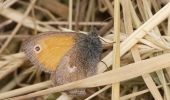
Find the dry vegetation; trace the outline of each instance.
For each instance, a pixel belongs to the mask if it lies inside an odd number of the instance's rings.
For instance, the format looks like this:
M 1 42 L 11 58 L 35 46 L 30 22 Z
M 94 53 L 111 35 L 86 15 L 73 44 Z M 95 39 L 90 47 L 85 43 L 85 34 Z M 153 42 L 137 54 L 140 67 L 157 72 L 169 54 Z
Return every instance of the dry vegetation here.
M 0 0 L 0 68 L 0 99 L 10 98 L 16 100 L 20 99 L 21 100 L 26 99 L 30 100 L 36 97 L 36 100 L 70 100 L 73 98 L 61 92 L 61 91 L 77 88 L 92 88 L 88 90 L 89 96 L 84 99 L 87 100 L 133 100 L 170 100 L 170 55 L 169 51 L 170 47 L 170 16 L 170 5 L 169 0 L 101 0 Z M 78 29 L 83 33 L 90 32 L 91 26 L 95 26 L 99 31 L 100 38 L 103 43 L 103 48 L 102 59 L 98 66 L 98 75 L 60 86 L 52 87 L 52 83 L 49 79 L 49 74 L 42 72 L 31 64 L 20 51 L 20 46 L 23 40 L 39 33 L 50 31 L 73 31 Z M 75 98 L 78 100 L 82 100 L 82 98 Z

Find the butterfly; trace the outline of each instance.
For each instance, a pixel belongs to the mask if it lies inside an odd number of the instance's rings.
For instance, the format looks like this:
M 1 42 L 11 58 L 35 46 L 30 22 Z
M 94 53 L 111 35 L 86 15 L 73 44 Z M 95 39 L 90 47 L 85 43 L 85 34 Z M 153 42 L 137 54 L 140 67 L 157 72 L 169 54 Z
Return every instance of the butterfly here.
M 102 45 L 96 31 L 92 31 L 87 34 L 88 35 L 74 32 L 48 32 L 33 36 L 29 38 L 22 43 L 21 50 L 24 51 L 28 59 L 35 65 L 39 67 L 44 71 L 47 72 L 51 73 L 51 79 L 56 86 L 65 84 L 71 82 L 86 78 L 90 76 L 95 75 L 97 70 L 97 65 L 100 60 L 102 49 Z M 66 91 L 69 94 L 74 96 L 77 95 L 85 95 L 87 90 L 83 89 L 75 89 Z

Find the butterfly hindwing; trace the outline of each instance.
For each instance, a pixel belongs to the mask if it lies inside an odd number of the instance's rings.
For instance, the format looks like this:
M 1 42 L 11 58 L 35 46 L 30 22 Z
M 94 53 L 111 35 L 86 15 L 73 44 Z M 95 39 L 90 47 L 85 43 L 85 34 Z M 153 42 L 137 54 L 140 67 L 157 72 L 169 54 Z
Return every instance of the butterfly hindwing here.
M 78 59 L 79 59 L 76 52 L 75 53 L 73 49 L 75 48 L 72 48 L 61 60 L 61 61 L 58 66 L 55 73 L 53 74 L 55 75 L 52 75 L 53 80 L 55 85 L 60 85 L 75 81 L 86 78 L 87 76 L 87 74 L 86 69 L 83 68 L 86 68 L 81 66 L 83 65 L 79 65 Z M 70 90 L 66 92 L 69 93 L 69 94 L 74 96 L 75 95 L 84 95 L 86 94 L 85 89 L 72 89 L 74 90 Z

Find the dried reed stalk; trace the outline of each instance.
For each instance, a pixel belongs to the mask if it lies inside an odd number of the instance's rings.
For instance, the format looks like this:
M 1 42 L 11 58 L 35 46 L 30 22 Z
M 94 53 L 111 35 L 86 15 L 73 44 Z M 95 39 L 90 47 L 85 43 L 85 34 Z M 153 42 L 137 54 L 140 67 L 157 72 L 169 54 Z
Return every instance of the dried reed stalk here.
M 112 70 L 116 70 L 115 69 L 120 67 L 120 0 L 115 0 L 114 3 L 114 17 L 112 13 L 112 16 L 114 20 L 114 30 L 115 38 L 114 36 L 115 43 L 113 43 L 113 61 Z M 120 83 L 114 83 L 116 84 L 112 84 L 112 100 L 119 100 L 120 98 Z

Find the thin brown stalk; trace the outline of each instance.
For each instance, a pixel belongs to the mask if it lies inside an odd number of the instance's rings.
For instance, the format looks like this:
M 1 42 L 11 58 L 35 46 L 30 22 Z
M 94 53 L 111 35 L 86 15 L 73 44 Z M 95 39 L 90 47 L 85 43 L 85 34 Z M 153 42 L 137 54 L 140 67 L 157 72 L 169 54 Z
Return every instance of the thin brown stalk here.
M 72 23 L 73 11 L 73 0 L 69 0 L 69 14 L 68 18 L 69 24 L 69 29 L 72 29 Z

